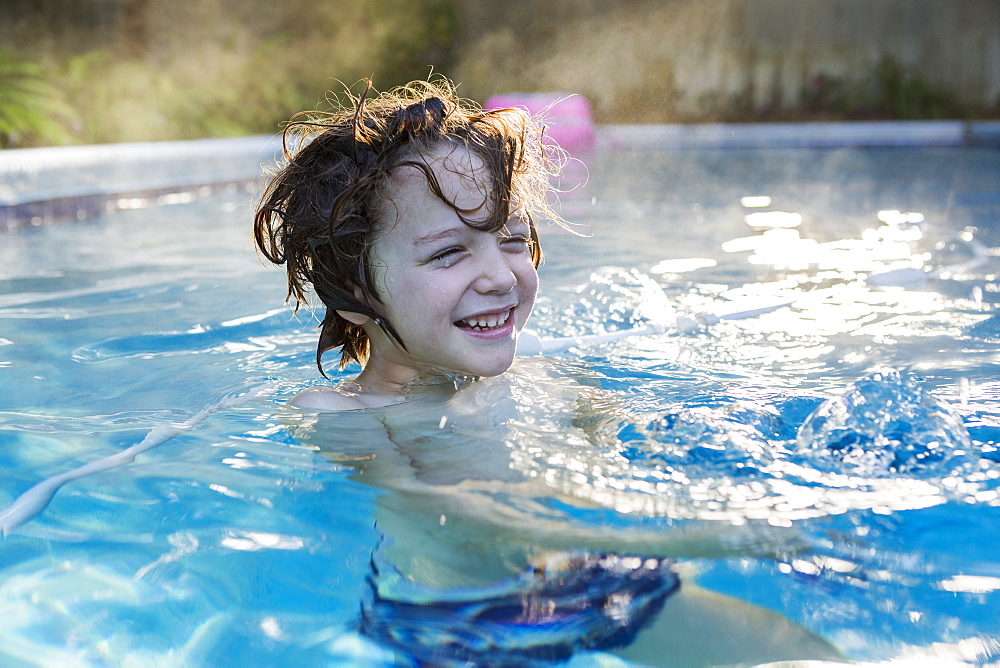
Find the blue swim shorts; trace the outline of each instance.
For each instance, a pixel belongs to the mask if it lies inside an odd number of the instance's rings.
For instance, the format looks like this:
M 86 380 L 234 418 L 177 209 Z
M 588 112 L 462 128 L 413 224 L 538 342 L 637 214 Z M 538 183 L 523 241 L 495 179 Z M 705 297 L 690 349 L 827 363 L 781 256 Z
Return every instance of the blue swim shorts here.
M 539 666 L 567 660 L 577 651 L 610 649 L 627 645 L 679 587 L 679 580 L 669 560 L 607 554 L 572 553 L 548 558 L 544 567 L 535 568 L 487 587 L 441 589 L 417 585 L 406 580 L 395 568 L 373 557 L 368 591 L 363 604 L 359 631 L 368 638 L 411 658 L 414 665 Z

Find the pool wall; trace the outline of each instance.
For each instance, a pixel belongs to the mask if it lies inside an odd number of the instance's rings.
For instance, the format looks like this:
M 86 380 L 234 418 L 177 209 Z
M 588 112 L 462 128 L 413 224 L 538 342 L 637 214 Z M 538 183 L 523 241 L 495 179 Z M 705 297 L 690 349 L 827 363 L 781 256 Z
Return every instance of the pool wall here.
M 97 215 L 152 205 L 188 202 L 223 190 L 254 189 L 260 178 L 262 165 L 274 163 L 281 143 L 277 137 L 253 136 L 241 138 L 37 148 L 0 151 L 0 231 L 60 222 L 83 220 Z
M 0 153 L 0 232 L 51 223 L 76 221 L 120 210 L 191 201 L 224 190 L 244 189 L 253 192 L 259 185 L 263 165 L 273 164 L 281 146 L 279 136 L 253 136 L 241 138 L 5 150 Z M 934 121 L 905 122 L 806 123 L 796 124 L 617 125 L 597 126 L 595 148 L 661 149 L 880 147 L 949 146 L 1000 146 L 1000 122 Z

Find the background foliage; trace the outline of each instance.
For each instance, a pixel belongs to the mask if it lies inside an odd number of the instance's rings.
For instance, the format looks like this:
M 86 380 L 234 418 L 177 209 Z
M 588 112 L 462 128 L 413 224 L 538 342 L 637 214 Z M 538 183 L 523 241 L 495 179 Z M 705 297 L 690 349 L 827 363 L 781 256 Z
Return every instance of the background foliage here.
M 14 48 L 0 54 L 0 73 L 12 68 L 23 73 L 16 85 L 33 91 L 33 101 L 22 108 L 35 122 L 22 122 L 0 137 L 5 146 L 159 140 L 272 133 L 294 112 L 322 104 L 324 91 L 341 89 L 337 79 L 348 85 L 372 75 L 381 87 L 427 76 L 431 63 L 447 62 L 456 24 L 456 10 L 452 0 L 345 0 L 341 2 L 234 0 L 47 0 L 5 0 L 1 5 L 2 40 Z M 0 78 L 0 105 L 26 99 L 7 78 Z
M 462 94 L 481 100 L 495 92 L 556 90 L 580 93 L 592 101 L 597 122 L 679 122 L 894 118 L 962 118 L 998 116 L 1000 94 L 976 100 L 947 83 L 978 92 L 997 88 L 989 56 L 1000 31 L 1000 5 L 994 0 L 885 0 L 825 0 L 821 3 L 781 0 L 509 0 L 498 4 L 471 0 L 134 0 L 1 0 L 0 5 L 0 147 L 183 139 L 273 133 L 296 111 L 324 106 L 323 94 L 372 76 L 380 89 L 427 76 L 432 69 L 458 80 Z

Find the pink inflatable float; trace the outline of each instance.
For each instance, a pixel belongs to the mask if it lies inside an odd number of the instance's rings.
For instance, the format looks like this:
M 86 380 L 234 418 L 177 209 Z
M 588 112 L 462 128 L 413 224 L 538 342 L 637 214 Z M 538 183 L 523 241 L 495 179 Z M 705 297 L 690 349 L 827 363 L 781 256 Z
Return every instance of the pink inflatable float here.
M 585 98 L 579 95 L 563 93 L 510 93 L 489 97 L 484 104 L 486 109 L 512 107 L 525 108 L 531 115 L 542 114 L 546 127 L 546 135 L 565 150 L 571 153 L 587 149 L 594 144 L 595 132 L 589 103 Z

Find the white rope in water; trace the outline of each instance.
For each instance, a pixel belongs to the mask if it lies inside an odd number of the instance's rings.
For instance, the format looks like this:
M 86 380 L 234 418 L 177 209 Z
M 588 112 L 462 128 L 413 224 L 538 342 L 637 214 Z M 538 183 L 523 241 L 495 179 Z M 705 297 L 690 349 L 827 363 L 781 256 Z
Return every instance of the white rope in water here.
M 14 529 L 43 511 L 60 487 L 66 483 L 87 476 L 131 463 L 136 456 L 149 450 L 182 433 L 189 431 L 218 411 L 234 407 L 259 396 L 273 387 L 274 383 L 266 383 L 241 394 L 228 396 L 202 410 L 183 423 L 170 425 L 163 425 L 152 428 L 140 442 L 120 452 L 41 481 L 20 495 L 8 506 L 0 512 L 0 535 L 5 537 Z

